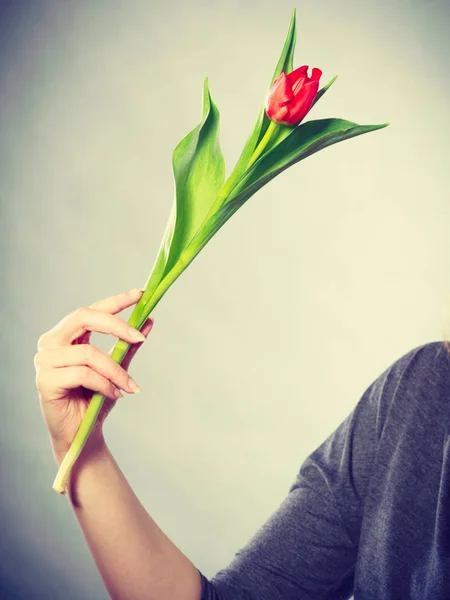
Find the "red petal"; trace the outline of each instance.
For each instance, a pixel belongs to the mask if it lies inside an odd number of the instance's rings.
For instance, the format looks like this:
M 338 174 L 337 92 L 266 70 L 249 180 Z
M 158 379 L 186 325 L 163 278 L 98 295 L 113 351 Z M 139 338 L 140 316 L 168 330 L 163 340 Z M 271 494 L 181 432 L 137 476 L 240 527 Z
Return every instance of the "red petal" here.
M 285 106 L 279 108 L 277 112 L 272 116 L 272 120 L 276 121 L 277 122 L 283 122 L 283 118 L 287 115 L 288 115 L 288 108 Z
M 304 65 L 296 69 L 287 75 L 287 78 L 291 86 L 293 87 L 300 78 L 306 75 L 307 76 L 308 69 L 308 65 Z
M 309 81 L 307 75 L 303 75 L 298 79 L 292 87 L 292 92 L 294 96 L 294 97 L 298 95 L 299 94 L 301 89 L 306 81 Z
M 274 82 L 268 93 L 265 106 L 267 114 L 270 118 L 277 113 L 280 108 L 288 103 L 293 99 L 293 95 L 290 86 L 287 81 L 285 73 L 282 73 Z
M 318 90 L 319 84 L 318 80 L 311 80 L 306 82 L 302 88 L 300 93 L 289 106 L 289 116 L 290 124 L 297 124 L 304 118 L 310 109 Z
M 312 71 L 311 78 L 309 79 L 314 80 L 319 80 L 322 74 L 322 71 L 318 68 L 313 68 Z

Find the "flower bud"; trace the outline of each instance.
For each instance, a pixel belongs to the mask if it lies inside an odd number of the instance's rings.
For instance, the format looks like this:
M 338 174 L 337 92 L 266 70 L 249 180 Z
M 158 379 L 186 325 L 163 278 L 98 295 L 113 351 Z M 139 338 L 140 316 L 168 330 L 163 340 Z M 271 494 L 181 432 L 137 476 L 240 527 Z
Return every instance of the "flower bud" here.
M 266 114 L 273 121 L 287 125 L 296 125 L 301 122 L 310 109 L 313 103 L 319 87 L 319 81 L 322 74 L 321 70 L 313 67 L 311 77 L 308 77 L 308 66 L 305 65 L 300 67 L 288 74 L 282 73 L 274 82 L 269 90 L 265 105 Z

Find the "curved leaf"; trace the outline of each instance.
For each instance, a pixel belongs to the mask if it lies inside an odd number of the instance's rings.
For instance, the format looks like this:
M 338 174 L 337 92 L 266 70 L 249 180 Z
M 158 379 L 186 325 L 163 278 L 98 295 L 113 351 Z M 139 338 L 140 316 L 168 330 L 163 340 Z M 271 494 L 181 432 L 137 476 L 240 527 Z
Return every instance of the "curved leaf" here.
M 265 113 L 264 105 L 260 110 L 253 129 L 245 144 L 242 152 L 238 160 L 232 176 L 234 182 L 238 181 L 241 176 L 244 172 L 251 157 L 257 145 L 264 135 L 271 121 Z M 269 88 L 278 76 L 283 72 L 289 72 L 293 70 L 293 58 L 296 40 L 296 11 L 294 8 L 285 42 L 282 51 L 274 72 Z
M 293 58 L 296 40 L 296 10 L 294 7 L 288 31 L 283 48 L 283 49 L 276 67 L 269 88 L 282 72 L 291 72 L 293 69 Z
M 311 108 L 317 103 L 317 102 L 326 92 L 336 80 L 338 76 L 336 75 L 324 86 L 320 89 L 319 89 L 313 102 Z
M 192 242 L 198 253 L 231 216 L 256 192 L 280 173 L 297 162 L 331 145 L 350 138 L 386 127 L 389 124 L 371 125 L 361 125 L 341 119 L 323 119 L 321 120 L 309 121 L 292 130 L 291 134 L 271 151 L 261 157 L 244 176 L 233 191 L 233 195 L 204 225 Z
M 156 261 L 146 284 L 146 297 L 149 298 L 161 280 L 177 261 L 184 250 L 202 225 L 224 181 L 225 175 L 225 164 L 219 141 L 219 128 L 220 116 L 217 107 L 212 100 L 208 87 L 208 79 L 204 83 L 202 122 L 177 144 L 173 154 L 172 162 L 176 191 L 176 195 Z
M 332 118 L 309 121 L 292 130 L 290 134 L 280 143 L 270 151 L 263 155 L 249 170 L 235 188 L 233 195 L 229 202 L 239 201 L 242 196 L 247 199 L 277 175 L 295 163 L 331 145 L 350 138 L 386 127 L 389 124 L 369 125 L 361 125 L 341 119 Z

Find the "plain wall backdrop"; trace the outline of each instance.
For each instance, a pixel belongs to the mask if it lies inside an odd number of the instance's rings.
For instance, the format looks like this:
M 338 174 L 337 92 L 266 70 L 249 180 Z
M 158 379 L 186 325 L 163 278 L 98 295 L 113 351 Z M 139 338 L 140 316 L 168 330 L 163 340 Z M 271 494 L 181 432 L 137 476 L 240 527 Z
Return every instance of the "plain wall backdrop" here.
M 38 401 L 33 361 L 39 336 L 75 308 L 146 283 L 173 203 L 172 150 L 200 120 L 203 79 L 208 76 L 212 95 L 221 113 L 221 142 L 229 174 L 255 121 L 280 53 L 294 6 L 297 10 L 297 42 L 294 65 L 308 64 L 323 69 L 323 84 L 337 74 L 339 78 L 307 118 L 341 117 L 361 124 L 390 123 L 389 127 L 333 146 L 291 167 L 250 199 L 202 251 L 155 308 L 155 327 L 129 369 L 145 392 L 121 399 L 105 424 L 107 443 L 144 506 L 161 528 L 207 577 L 225 567 L 283 500 L 304 459 L 346 418 L 370 383 L 396 359 L 418 345 L 441 339 L 450 311 L 450 225 L 449 179 L 450 81 L 448 77 L 450 6 L 446 0 L 237 0 L 158 2 L 139 0 L 19 1 L 0 3 L 0 169 L 2 306 L 1 472 L 3 598 L 31 600 L 45 598 L 104 600 L 108 597 L 67 500 L 51 490 L 56 470 Z M 116 338 L 94 334 L 91 341 L 107 352 Z M 127 320 L 130 309 L 118 315 Z

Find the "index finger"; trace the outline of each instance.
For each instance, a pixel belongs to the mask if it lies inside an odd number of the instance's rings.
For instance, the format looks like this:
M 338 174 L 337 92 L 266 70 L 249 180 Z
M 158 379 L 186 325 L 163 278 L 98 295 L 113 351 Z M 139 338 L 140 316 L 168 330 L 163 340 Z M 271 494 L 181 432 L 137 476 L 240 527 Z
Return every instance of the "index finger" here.
M 88 307 L 90 308 L 113 314 L 115 314 L 136 303 L 140 298 L 144 290 L 143 288 L 135 288 L 117 295 L 108 297 L 95 302 Z
M 114 315 L 115 314 L 132 305 L 137 303 L 141 296 L 144 290 L 141 288 L 135 288 L 126 292 L 97 301 L 90 305 L 89 308 Z M 72 315 L 67 315 L 52 328 L 40 337 L 38 343 L 38 351 L 49 345 L 54 345 L 54 339 L 61 331 L 65 327 L 67 320 Z

